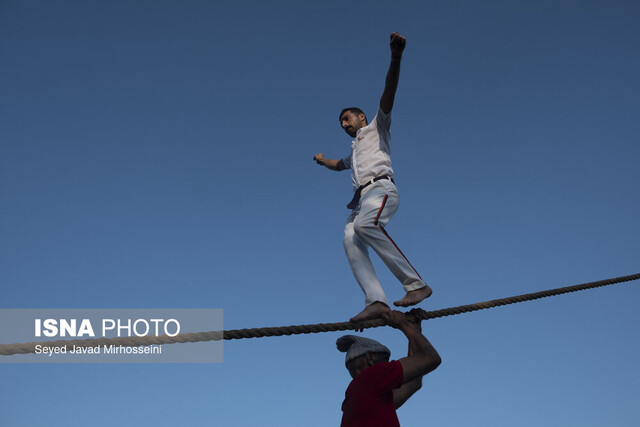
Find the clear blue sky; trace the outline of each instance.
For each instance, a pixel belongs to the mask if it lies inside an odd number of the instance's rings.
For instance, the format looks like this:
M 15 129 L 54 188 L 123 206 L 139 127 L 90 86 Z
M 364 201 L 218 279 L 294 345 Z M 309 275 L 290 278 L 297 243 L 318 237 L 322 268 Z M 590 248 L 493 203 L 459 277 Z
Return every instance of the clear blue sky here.
M 372 116 L 380 96 L 389 59 L 388 34 L 396 30 L 408 38 L 393 115 L 392 154 L 402 203 L 388 229 L 435 292 L 421 307 L 431 310 L 640 272 L 639 260 L 640 5 L 633 1 L 439 1 L 357 2 L 237 1 L 4 1 L 0 3 L 0 258 L 1 308 L 223 308 L 226 329 L 344 321 L 362 308 L 363 297 L 348 268 L 341 241 L 351 191 L 349 173 L 332 173 L 311 161 L 317 151 L 335 158 L 347 155 L 351 142 L 337 124 L 340 108 L 357 104 Z M 637 426 L 640 285 L 632 283 L 426 322 L 423 329 L 445 360 L 399 413 L 402 426 Z M 224 364 L 0 365 L 0 424 L 8 426 L 338 426 L 340 407 L 349 378 L 335 344 L 340 332 L 226 342 Z M 397 358 L 404 355 L 407 340 L 396 330 L 381 328 L 364 333 L 387 344 Z M 380 263 L 378 270 L 389 299 L 398 299 L 404 292 Z

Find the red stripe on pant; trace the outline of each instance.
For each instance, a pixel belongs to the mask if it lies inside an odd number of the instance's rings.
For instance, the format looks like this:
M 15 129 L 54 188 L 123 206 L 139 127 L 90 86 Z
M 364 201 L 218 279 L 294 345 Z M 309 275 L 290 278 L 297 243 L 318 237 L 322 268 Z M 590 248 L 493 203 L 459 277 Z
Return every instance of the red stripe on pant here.
M 378 225 L 378 221 L 384 207 L 385 207 L 388 197 L 388 195 L 385 195 L 384 197 L 381 205 L 374 220 L 374 225 Z
M 408 264 L 413 270 L 420 279 L 423 280 L 420 275 L 417 271 L 412 265 L 397 245 L 389 235 L 381 224 L 379 224 L 379 218 L 386 204 L 389 195 L 385 195 L 381 205 L 374 220 L 374 224 L 380 229 L 385 236 L 393 245 L 396 249 L 402 256 Z

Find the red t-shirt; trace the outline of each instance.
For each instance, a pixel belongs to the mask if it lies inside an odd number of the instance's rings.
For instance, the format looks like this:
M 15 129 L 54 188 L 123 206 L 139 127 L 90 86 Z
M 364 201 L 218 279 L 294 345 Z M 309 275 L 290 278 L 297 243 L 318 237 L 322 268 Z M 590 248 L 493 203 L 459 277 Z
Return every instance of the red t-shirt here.
M 393 401 L 393 390 L 401 387 L 403 383 L 403 370 L 400 361 L 392 361 L 390 362 L 382 362 L 367 368 L 352 380 L 345 393 L 345 399 L 342 405 L 343 414 L 341 427 L 385 427 L 400 426 L 396 413 Z

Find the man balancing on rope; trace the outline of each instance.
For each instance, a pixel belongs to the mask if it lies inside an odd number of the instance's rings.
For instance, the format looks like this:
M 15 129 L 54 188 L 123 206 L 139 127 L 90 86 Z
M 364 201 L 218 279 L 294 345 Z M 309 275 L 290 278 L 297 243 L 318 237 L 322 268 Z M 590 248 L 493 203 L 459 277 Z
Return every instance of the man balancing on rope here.
M 400 63 L 407 39 L 397 33 L 390 35 L 391 60 L 377 113 L 369 124 L 363 111 L 355 107 L 343 109 L 339 117 L 341 126 L 349 136 L 353 138 L 350 155 L 342 159 L 326 159 L 322 153 L 315 154 L 314 159 L 318 164 L 335 171 L 352 169 L 352 180 L 355 190 L 354 198 L 347 207 L 352 210 L 346 225 L 344 235 L 344 247 L 352 271 L 365 296 L 365 309 L 349 320 L 356 323 L 379 317 L 390 310 L 389 305 L 368 254 L 368 246 L 373 249 L 402 284 L 406 293 L 404 298 L 393 303 L 397 306 L 407 307 L 417 304 L 431 295 L 432 290 L 422 279 L 387 233 L 384 228 L 399 207 L 399 198 L 394 181 L 390 155 L 390 135 L 391 113 L 399 78 Z
M 423 376 L 437 368 L 441 362 L 440 356 L 421 331 L 420 324 L 410 323 L 403 313 L 396 311 L 389 311 L 382 315 L 387 324 L 402 331 L 409 340 L 409 351 L 407 357 L 389 362 L 390 352 L 388 348 L 376 341 L 367 338 L 351 335 L 343 336 L 337 340 L 337 349 L 346 353 L 346 366 L 353 379 L 347 388 L 342 406 L 343 415 L 341 427 L 365 426 L 370 427 L 377 426 L 386 427 L 399 426 L 396 410 L 417 391 L 421 388 Z

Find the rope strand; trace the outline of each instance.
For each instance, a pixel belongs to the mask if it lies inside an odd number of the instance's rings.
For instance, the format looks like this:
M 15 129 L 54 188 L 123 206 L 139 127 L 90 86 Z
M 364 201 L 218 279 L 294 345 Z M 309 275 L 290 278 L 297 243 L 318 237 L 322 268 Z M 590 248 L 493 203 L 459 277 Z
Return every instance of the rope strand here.
M 386 324 L 381 318 L 360 323 L 345 322 L 258 328 L 192 333 L 184 333 L 171 337 L 166 335 L 156 336 L 88 339 L 70 340 L 8 344 L 0 344 L 0 355 L 7 355 L 35 353 L 35 345 L 62 346 L 91 347 L 101 345 L 112 345 L 133 346 L 212 341 L 266 337 L 365 329 L 385 326 Z M 640 274 L 636 274 L 532 293 L 432 311 L 416 310 L 420 318 L 415 320 L 425 320 L 454 315 L 543 298 L 626 282 L 640 279 Z

